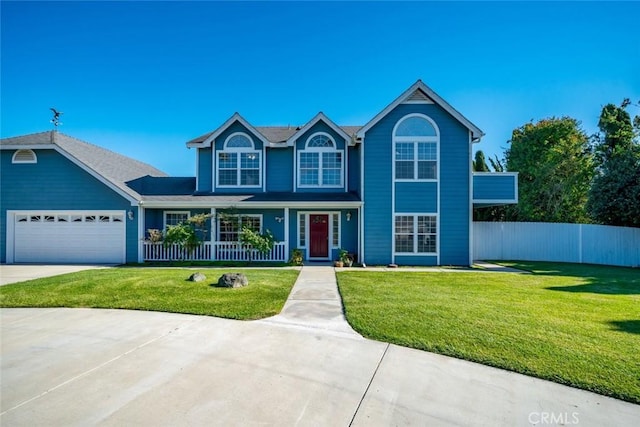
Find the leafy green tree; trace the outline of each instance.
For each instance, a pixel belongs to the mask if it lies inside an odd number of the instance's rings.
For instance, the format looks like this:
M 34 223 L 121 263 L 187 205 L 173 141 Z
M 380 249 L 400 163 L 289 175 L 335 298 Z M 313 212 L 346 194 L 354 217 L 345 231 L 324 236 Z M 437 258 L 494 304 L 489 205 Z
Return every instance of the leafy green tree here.
M 519 172 L 519 203 L 511 209 L 517 221 L 568 222 L 573 223 L 588 222 L 588 217 L 585 207 L 592 178 L 594 174 L 594 162 L 588 138 L 575 119 L 567 117 L 543 119 L 536 123 L 527 123 L 513 131 L 510 148 L 506 152 L 506 170 Z
M 488 166 L 487 165 L 483 151 L 479 150 L 475 153 L 475 158 L 473 162 L 473 171 L 476 172 L 488 172 L 490 171 Z
M 267 255 L 273 248 L 275 243 L 275 239 L 268 228 L 265 233 L 261 234 L 246 226 L 241 229 L 240 240 L 242 244 L 247 246 L 247 253 L 249 262 L 253 261 L 253 250 L 256 250 L 263 255 Z
M 637 145 L 624 151 L 619 152 L 606 161 L 593 181 L 587 206 L 590 213 L 595 222 L 609 225 L 635 227 L 640 227 L 640 147 Z
M 200 245 L 205 238 L 207 231 L 204 227 L 211 216 L 210 214 L 199 214 L 193 216 L 182 222 L 172 226 L 168 226 L 164 236 L 164 246 L 167 247 L 176 244 L 182 248 L 184 248 L 191 252 Z
M 596 136 L 596 144 L 595 149 L 598 154 L 598 169 L 589 193 L 588 210 L 594 221 L 603 224 L 622 226 L 640 227 L 640 145 L 637 140 L 640 129 L 640 117 L 636 116 L 632 121 L 630 115 L 625 109 L 632 104 L 629 99 L 625 99 L 619 107 L 608 103 L 602 110 L 599 121 L 600 134 Z
M 629 99 L 625 99 L 620 107 L 613 104 L 608 104 L 603 107 L 598 124 L 601 134 L 596 137 L 599 143 L 596 146 L 596 153 L 598 154 L 600 162 L 604 163 L 618 152 L 623 152 L 629 150 L 632 146 L 637 135 L 637 131 L 633 126 L 630 115 L 625 108 L 631 104 Z

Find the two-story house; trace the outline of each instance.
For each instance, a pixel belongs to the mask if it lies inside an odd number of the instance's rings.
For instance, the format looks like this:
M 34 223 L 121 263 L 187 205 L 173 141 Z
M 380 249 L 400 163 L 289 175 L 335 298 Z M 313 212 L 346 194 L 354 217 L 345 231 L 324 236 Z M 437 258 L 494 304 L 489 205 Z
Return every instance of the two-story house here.
M 301 250 L 306 261 L 334 260 L 341 248 L 355 255 L 357 261 L 380 266 L 391 263 L 410 265 L 468 265 L 472 263 L 472 207 L 517 202 L 517 173 L 472 173 L 472 147 L 484 133 L 422 82 L 418 81 L 363 126 L 339 126 L 321 112 L 301 127 L 255 127 L 237 112 L 216 129 L 186 143 L 195 153 L 196 177 L 169 177 L 152 167 L 53 131 L 2 140 L 1 257 L 3 262 L 132 262 L 184 258 L 210 260 L 245 260 L 246 252 L 238 242 L 242 226 L 258 231 L 270 230 L 277 242 L 271 253 L 258 259 L 286 261 L 294 247 Z M 188 252 L 149 241 L 148 229 L 163 230 L 201 212 L 210 215 L 202 246 Z

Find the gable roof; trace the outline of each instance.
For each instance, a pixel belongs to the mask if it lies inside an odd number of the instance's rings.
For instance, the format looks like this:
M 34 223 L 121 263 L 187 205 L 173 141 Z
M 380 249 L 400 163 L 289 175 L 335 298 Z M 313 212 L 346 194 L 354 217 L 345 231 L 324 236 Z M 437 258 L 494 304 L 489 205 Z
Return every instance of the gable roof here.
M 27 135 L 0 139 L 0 149 L 19 149 L 23 148 L 38 149 L 54 149 L 99 179 L 130 200 L 140 200 L 140 195 L 125 183 L 143 176 L 167 177 L 167 174 L 150 165 L 103 148 L 55 131 L 49 131 Z
M 298 126 L 251 126 L 242 118 L 243 122 L 240 122 L 246 127 L 256 133 L 256 136 L 261 136 L 266 139 L 267 145 L 271 147 L 287 147 L 286 143 L 295 134 L 302 131 L 303 127 Z M 221 126 L 215 130 L 202 135 L 187 142 L 187 147 L 208 147 L 214 139 L 218 136 L 229 126 L 235 122 L 234 117 L 242 117 L 237 112 Z M 319 113 L 308 123 L 304 127 L 305 129 L 313 120 L 324 118 L 325 122 L 341 135 L 347 135 L 346 140 L 350 141 L 352 137 L 362 126 L 339 126 L 326 117 L 323 113 Z
M 210 147 L 215 139 L 230 126 L 237 121 L 252 133 L 265 144 L 269 146 L 270 141 L 255 128 L 244 119 L 240 114 L 236 112 L 218 128 L 212 132 L 190 141 L 187 143 L 187 147 Z
M 286 142 L 288 146 L 293 146 L 297 138 L 298 138 L 306 132 L 318 122 L 322 121 L 326 124 L 343 138 L 344 138 L 347 144 L 351 143 L 351 135 L 347 134 L 343 129 L 338 126 L 332 121 L 324 114 L 325 113 L 320 112 L 310 120 L 310 121 L 288 138 Z
M 422 100 L 427 102 L 436 104 L 442 108 L 450 114 L 468 129 L 472 134 L 472 140 L 478 140 L 485 134 L 479 128 L 466 118 L 430 88 L 420 80 L 417 81 L 358 131 L 356 136 L 363 138 L 366 132 L 382 119 L 392 110 L 405 101 L 414 102 Z

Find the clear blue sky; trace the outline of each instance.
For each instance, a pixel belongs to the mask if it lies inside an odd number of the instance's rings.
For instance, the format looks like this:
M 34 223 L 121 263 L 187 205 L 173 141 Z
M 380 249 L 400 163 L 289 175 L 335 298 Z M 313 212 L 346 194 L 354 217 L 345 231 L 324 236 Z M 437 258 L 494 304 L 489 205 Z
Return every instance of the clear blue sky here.
M 184 142 L 218 127 L 237 110 L 253 125 L 301 125 L 321 110 L 340 125 L 363 125 L 419 78 L 487 133 L 477 148 L 501 157 L 513 130 L 531 120 L 566 115 L 579 119 L 588 134 L 596 131 L 600 108 L 609 102 L 619 104 L 625 96 L 640 101 L 640 3 L 587 3 L 455 2 L 427 3 L 333 2 L 329 3 L 109 2 L 1 2 L 1 136 L 6 137 L 51 130 L 49 106 L 63 111 L 61 132 L 139 159 L 177 176 L 195 175 L 195 153 Z

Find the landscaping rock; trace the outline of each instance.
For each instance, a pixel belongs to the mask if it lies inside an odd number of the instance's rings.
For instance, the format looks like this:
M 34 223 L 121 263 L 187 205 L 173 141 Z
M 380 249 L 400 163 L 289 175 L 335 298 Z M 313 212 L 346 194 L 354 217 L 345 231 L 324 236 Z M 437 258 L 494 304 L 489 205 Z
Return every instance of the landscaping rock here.
M 247 277 L 243 274 L 239 273 L 226 273 L 221 276 L 218 281 L 215 285 L 217 287 L 236 288 L 243 287 L 248 285 L 248 281 Z
M 203 273 L 197 272 L 190 276 L 188 280 L 194 282 L 200 282 L 206 280 L 206 276 Z

